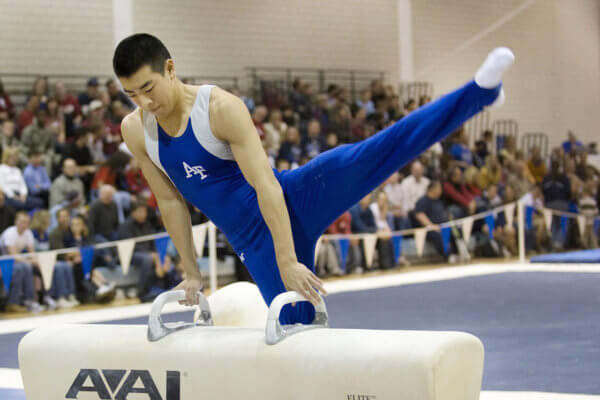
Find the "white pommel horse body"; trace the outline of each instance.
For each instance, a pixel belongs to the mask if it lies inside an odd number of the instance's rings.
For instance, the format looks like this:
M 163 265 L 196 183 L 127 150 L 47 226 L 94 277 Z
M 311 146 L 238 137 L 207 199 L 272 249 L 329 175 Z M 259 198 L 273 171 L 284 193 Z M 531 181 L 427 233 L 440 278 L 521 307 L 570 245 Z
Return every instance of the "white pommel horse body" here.
M 165 293 L 156 299 L 150 314 L 148 327 L 132 325 L 64 325 L 40 328 L 28 333 L 19 344 L 19 359 L 26 397 L 30 400 L 65 400 L 69 399 L 134 400 L 241 400 L 477 400 L 481 389 L 484 353 L 482 342 L 473 335 L 459 332 L 447 332 L 335 329 L 328 328 L 327 312 L 323 300 L 317 310 L 317 316 L 312 325 L 280 326 L 278 317 L 283 305 L 303 299 L 298 293 L 288 292 L 278 296 L 268 310 L 264 304 L 256 309 L 252 320 L 233 317 L 231 310 L 248 311 L 249 307 L 260 306 L 258 289 L 247 284 L 234 284 L 223 289 L 228 304 L 225 308 L 217 300 L 224 297 L 217 292 L 208 299 L 201 297 L 197 322 L 192 323 L 163 324 L 160 313 L 165 303 L 184 299 L 183 291 Z M 248 327 L 256 324 L 257 319 L 263 323 L 262 328 Z M 245 294 L 231 300 L 235 292 Z

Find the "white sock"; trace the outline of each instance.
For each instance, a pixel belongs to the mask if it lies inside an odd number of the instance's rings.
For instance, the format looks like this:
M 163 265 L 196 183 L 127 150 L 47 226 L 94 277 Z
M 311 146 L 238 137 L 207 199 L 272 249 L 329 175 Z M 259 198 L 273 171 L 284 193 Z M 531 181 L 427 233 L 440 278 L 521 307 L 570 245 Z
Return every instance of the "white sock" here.
M 491 51 L 484 62 L 475 74 L 475 82 L 479 87 L 491 89 L 497 87 L 501 82 L 503 73 L 514 63 L 514 55 L 511 50 L 505 47 L 498 47 Z

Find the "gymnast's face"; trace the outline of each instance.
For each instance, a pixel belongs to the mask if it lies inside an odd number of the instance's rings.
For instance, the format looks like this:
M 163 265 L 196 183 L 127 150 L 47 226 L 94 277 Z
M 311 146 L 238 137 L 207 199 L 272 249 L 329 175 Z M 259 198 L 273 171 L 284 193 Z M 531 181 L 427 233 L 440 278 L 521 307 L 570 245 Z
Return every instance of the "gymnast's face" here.
M 174 93 L 175 77 L 174 66 L 172 60 L 167 60 L 165 66 L 165 71 L 163 75 L 153 71 L 149 65 L 145 65 L 129 77 L 119 77 L 120 81 L 123 87 L 124 92 L 130 97 L 133 102 L 145 112 L 149 112 L 158 117 L 168 115 L 174 107 Z

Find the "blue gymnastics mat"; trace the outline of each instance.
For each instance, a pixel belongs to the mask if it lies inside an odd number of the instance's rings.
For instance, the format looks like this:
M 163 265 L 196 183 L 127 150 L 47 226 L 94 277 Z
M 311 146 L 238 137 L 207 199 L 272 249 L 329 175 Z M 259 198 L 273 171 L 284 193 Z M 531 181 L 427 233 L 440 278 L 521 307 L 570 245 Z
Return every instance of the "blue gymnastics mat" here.
M 531 258 L 530 262 L 535 263 L 600 263 L 600 249 L 593 249 L 591 250 L 587 250 L 570 252 L 562 253 L 555 253 L 536 256 Z

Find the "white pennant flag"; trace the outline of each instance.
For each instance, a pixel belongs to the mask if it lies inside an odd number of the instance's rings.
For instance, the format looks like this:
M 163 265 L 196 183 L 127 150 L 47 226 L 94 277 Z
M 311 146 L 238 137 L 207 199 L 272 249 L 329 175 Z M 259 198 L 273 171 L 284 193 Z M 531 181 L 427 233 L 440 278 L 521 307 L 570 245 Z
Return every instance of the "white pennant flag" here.
M 510 203 L 505 206 L 505 215 L 507 226 L 511 226 L 512 227 L 514 221 L 514 217 L 515 203 Z
M 366 236 L 363 240 L 367 267 L 371 267 L 373 262 L 374 252 L 376 245 L 377 239 L 377 235 L 375 234 L 371 234 Z
M 472 229 L 473 223 L 474 221 L 472 217 L 469 217 L 462 220 L 462 227 L 463 239 L 466 244 L 468 244 L 471 236 Z
M 584 234 L 585 234 L 586 220 L 585 216 L 581 215 L 578 215 L 577 217 L 577 221 L 581 237 L 583 238 Z
M 417 229 L 414 234 L 416 250 L 419 257 L 423 255 L 424 246 L 426 237 L 427 230 L 423 228 L 419 229 Z
M 123 274 L 127 276 L 130 265 L 135 245 L 135 240 L 131 239 L 129 240 L 123 240 L 117 241 L 117 245 L 118 255 L 122 270 Z
M 54 268 L 56 261 L 57 255 L 56 251 L 46 251 L 42 252 L 36 253 L 37 259 L 40 269 L 42 277 L 44 282 L 44 286 L 45 290 L 49 290 L 51 288 Z
M 192 227 L 192 232 L 195 249 L 198 257 L 202 257 L 205 241 L 207 229 L 207 224 L 202 224 L 198 225 Z
M 316 264 L 320 248 L 322 240 L 322 235 L 318 240 L 315 247 L 314 259 L 314 263 L 316 267 Z
M 543 212 L 545 222 L 547 230 L 550 231 L 552 226 L 552 222 L 553 216 L 552 211 L 549 209 L 544 208 L 542 212 Z

